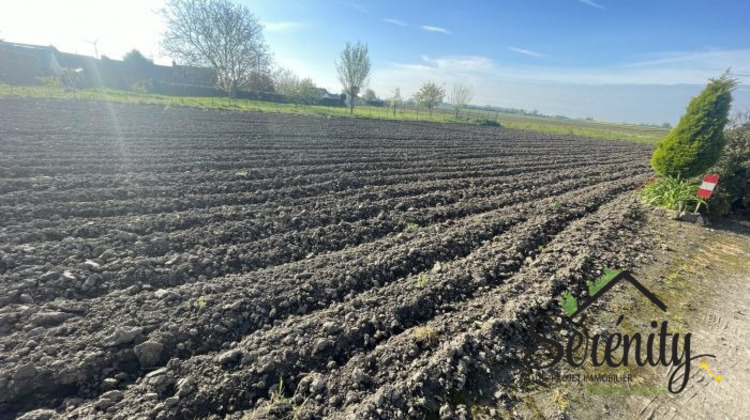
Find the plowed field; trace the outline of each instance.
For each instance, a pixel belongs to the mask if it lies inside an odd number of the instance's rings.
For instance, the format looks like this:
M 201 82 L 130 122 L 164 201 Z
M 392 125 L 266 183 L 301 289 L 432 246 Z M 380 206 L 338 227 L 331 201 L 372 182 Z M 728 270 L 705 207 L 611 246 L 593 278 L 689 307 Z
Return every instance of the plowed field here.
M 164 108 L 144 106 L 0 98 L 0 418 L 30 415 L 69 418 L 338 418 L 471 417 L 463 401 L 468 394 L 507 400 L 503 386 L 520 380 L 521 325 L 534 313 L 555 307 L 559 293 L 606 266 L 621 265 L 638 255 L 638 222 L 631 191 L 650 177 L 649 148 L 630 144 L 564 137 L 484 127 Z

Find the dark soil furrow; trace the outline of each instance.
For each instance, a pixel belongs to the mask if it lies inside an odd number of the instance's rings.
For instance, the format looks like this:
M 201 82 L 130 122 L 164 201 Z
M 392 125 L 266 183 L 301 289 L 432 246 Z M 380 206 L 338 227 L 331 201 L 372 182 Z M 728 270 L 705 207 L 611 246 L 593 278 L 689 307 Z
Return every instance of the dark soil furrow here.
M 364 177 L 347 179 L 342 177 L 326 182 L 266 190 L 235 192 L 231 194 L 224 193 L 204 194 L 185 193 L 173 198 L 152 198 L 147 197 L 135 199 L 85 202 L 76 202 L 48 203 L 30 206 L 0 206 L 0 217 L 10 224 L 43 218 L 82 218 L 103 217 L 130 214 L 148 215 L 156 213 L 179 211 L 194 208 L 208 208 L 226 205 L 247 205 L 276 201 L 279 197 L 292 198 L 302 198 L 326 193 L 360 189 L 366 186 L 393 185 L 421 181 L 450 180 L 456 177 L 454 173 L 435 172 L 427 174 L 417 174 L 410 176 L 377 177 L 369 178 Z M 476 178 L 502 176 L 521 174 L 530 170 L 520 167 L 509 169 L 505 168 L 487 171 L 465 171 L 462 178 Z M 590 165 L 586 163 L 566 165 L 567 169 Z
M 369 251 L 353 249 L 368 257 L 359 257 L 337 268 L 321 261 L 327 269 L 317 270 L 310 266 L 298 271 L 291 267 L 278 273 L 289 280 L 279 282 L 268 276 L 261 283 L 246 276 L 219 283 L 212 281 L 197 285 L 190 291 L 190 284 L 162 295 L 148 291 L 107 296 L 103 301 L 91 300 L 85 307 L 86 319 L 74 318 L 55 328 L 65 342 L 71 328 L 75 328 L 77 341 L 87 347 L 86 343 L 100 343 L 96 352 L 89 350 L 64 351 L 53 364 L 34 364 L 36 371 L 49 379 L 31 384 L 21 393 L 14 389 L 8 389 L 7 396 L 0 404 L 24 405 L 36 401 L 39 395 L 61 392 L 66 389 L 80 393 L 98 392 L 104 370 L 109 368 L 126 373 L 139 372 L 132 345 L 106 345 L 117 341 L 124 329 L 116 325 L 133 325 L 142 336 L 159 343 L 163 349 L 161 359 L 172 357 L 185 357 L 218 349 L 225 343 L 230 342 L 294 313 L 302 314 L 325 307 L 348 296 L 431 267 L 438 261 L 448 261 L 466 256 L 484 241 L 493 237 L 514 220 L 523 220 L 513 206 L 456 224 L 451 222 L 449 227 L 419 232 L 402 244 L 392 243 Z M 99 307 L 106 308 L 109 326 L 97 324 L 95 331 L 86 326 L 88 319 L 105 319 L 97 314 Z M 56 348 L 54 336 L 46 336 L 53 341 L 42 340 L 37 348 Z M 1 339 L 0 343 L 20 342 L 17 333 Z M 610 182 L 618 188 L 633 186 L 632 180 Z M 71 367 L 62 376 L 56 375 L 58 363 Z M 178 328 L 173 320 L 192 326 L 183 331 Z M 124 309 L 120 314 L 113 313 L 111 303 Z M 19 350 L 28 351 L 25 346 L 10 352 L 11 356 Z M 83 332 L 88 329 L 93 334 L 87 339 Z M 11 372 L 0 371 L 0 380 Z M 579 193 L 567 193 L 572 198 Z M 288 278 L 296 271 L 295 279 Z M 56 306 L 53 301 L 50 310 Z
M 572 220 L 594 211 L 614 194 L 624 189 L 620 186 L 581 194 L 574 204 L 565 200 L 560 208 L 551 208 L 552 200 L 542 201 L 528 211 L 533 217 L 498 236 L 463 259 L 440 265 L 426 273 L 411 276 L 405 281 L 367 292 L 326 310 L 301 317 L 294 317 L 270 330 L 252 335 L 223 353 L 196 357 L 179 365 L 175 363 L 170 369 L 173 376 L 191 382 L 196 389 L 211 390 L 191 397 L 189 403 L 180 404 L 179 415 L 204 417 L 210 414 L 221 414 L 226 410 L 249 409 L 282 379 L 289 389 L 294 389 L 300 381 L 303 387 L 309 387 L 314 377 L 305 378 L 309 372 L 326 370 L 329 364 L 342 365 L 355 354 L 365 354 L 380 343 L 443 312 L 452 312 L 454 303 L 473 298 L 478 293 L 486 292 L 501 283 L 505 289 L 515 288 L 511 275 L 523 265 L 525 259 L 537 249 L 544 246 Z M 207 383 L 218 376 L 230 376 L 216 389 Z M 430 277 L 422 287 L 418 283 L 421 276 Z M 155 391 L 144 384 L 148 389 L 137 388 L 136 393 Z M 409 296 L 393 303 L 392 296 Z M 269 375 L 268 363 L 273 365 L 273 375 Z
M 457 204 L 426 209 L 422 205 L 433 203 L 403 201 L 401 204 L 414 211 L 391 214 L 375 207 L 369 217 L 380 211 L 376 218 L 350 222 L 343 222 L 259 239 L 255 231 L 270 231 L 259 226 L 243 226 L 209 237 L 209 242 L 189 243 L 180 248 L 180 238 L 173 236 L 166 238 L 158 236 L 98 244 L 80 240 L 78 261 L 72 262 L 69 255 L 76 242 L 68 241 L 53 249 L 43 251 L 48 257 L 36 269 L 27 267 L 35 261 L 21 255 L 29 250 L 26 246 L 17 249 L 16 254 L 6 248 L 5 253 L 15 258 L 17 266 L 0 267 L 6 269 L 0 286 L 5 304 L 17 303 L 22 295 L 29 296 L 37 303 L 59 297 L 61 289 L 66 291 L 61 295 L 71 300 L 95 296 L 136 285 L 150 284 L 155 287 L 169 287 L 197 280 L 201 276 L 204 280 L 234 273 L 244 273 L 271 265 L 281 264 L 301 259 L 320 252 L 333 251 L 373 240 L 405 229 L 411 223 L 421 226 L 461 217 L 564 192 L 570 189 L 601 181 L 622 178 L 633 174 L 631 170 L 610 175 L 592 174 L 569 181 L 558 182 L 555 189 L 533 192 L 534 184 L 519 189 L 517 195 L 506 194 L 503 200 L 497 202 L 481 196 L 477 199 L 468 199 Z M 33 271 L 44 280 L 32 283 L 20 280 L 31 276 Z M 187 240 L 205 238 L 200 234 L 186 234 Z M 552 183 L 543 179 L 536 186 Z M 99 257 L 103 248 L 107 254 L 104 258 Z M 298 220 L 296 225 L 305 226 L 306 222 Z

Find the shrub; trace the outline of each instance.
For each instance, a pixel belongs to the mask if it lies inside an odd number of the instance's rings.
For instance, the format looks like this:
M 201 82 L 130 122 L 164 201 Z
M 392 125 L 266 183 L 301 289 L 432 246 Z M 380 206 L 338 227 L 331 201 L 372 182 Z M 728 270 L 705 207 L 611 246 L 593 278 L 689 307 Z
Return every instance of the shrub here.
M 478 125 L 483 126 L 501 127 L 501 125 L 498 121 L 494 120 L 486 119 L 476 119 L 475 121 Z
M 725 133 L 726 144 L 720 159 L 713 171 L 719 175 L 719 183 L 714 196 L 710 199 L 712 203 L 712 214 L 723 215 L 733 211 L 750 208 L 750 112 L 737 114 L 730 123 L 730 127 Z
M 647 204 L 654 206 L 662 207 L 673 210 L 682 211 L 696 205 L 701 204 L 706 205 L 706 202 L 696 196 L 699 185 L 696 183 L 684 180 L 677 177 L 668 176 L 657 180 L 645 186 L 641 191 L 641 199 Z
M 688 178 L 700 175 L 716 163 L 720 156 L 724 143 L 723 131 L 727 122 L 732 99 L 731 92 L 738 82 L 726 73 L 717 79 L 711 79 L 705 89 L 689 103 L 686 112 L 681 118 L 678 124 L 658 146 L 652 157 L 651 163 L 656 172 L 664 176 L 682 176 Z
M 405 230 L 406 232 L 413 233 L 419 231 L 420 227 L 419 224 L 412 222 L 408 222 L 407 224 L 406 222 Z

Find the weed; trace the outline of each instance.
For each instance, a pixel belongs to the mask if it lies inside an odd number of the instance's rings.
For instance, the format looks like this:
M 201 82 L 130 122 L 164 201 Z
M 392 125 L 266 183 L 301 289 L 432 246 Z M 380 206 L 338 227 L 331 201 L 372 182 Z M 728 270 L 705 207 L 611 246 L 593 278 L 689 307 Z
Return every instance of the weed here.
M 417 341 L 424 344 L 428 345 L 432 345 L 436 344 L 438 340 L 438 336 L 436 330 L 431 327 L 418 327 L 414 329 L 414 335 Z
M 423 288 L 427 286 L 428 282 L 428 279 L 426 275 L 424 274 L 420 274 L 417 279 L 417 285 L 419 288 Z
M 283 378 L 280 377 L 276 392 L 275 390 L 271 392 L 270 401 L 271 405 L 278 406 L 288 404 L 289 398 L 284 395 L 284 385 Z
M 207 299 L 204 297 L 206 296 L 201 296 L 194 301 L 192 303 L 193 306 L 199 309 L 205 308 L 207 304 Z
M 553 404 L 557 405 L 559 407 L 563 410 L 567 410 L 569 403 L 566 398 L 568 394 L 566 391 L 559 389 L 555 389 L 552 393 L 550 397 Z
M 408 222 L 405 227 L 405 231 L 410 233 L 414 233 L 418 231 L 421 228 L 419 224 L 412 222 Z
M 255 412 L 249 416 L 245 416 L 243 420 L 265 419 L 270 417 L 277 418 L 281 418 L 287 420 L 297 420 L 301 418 L 305 408 L 310 398 L 308 396 L 299 406 L 292 403 L 293 398 L 285 396 L 285 389 L 283 379 L 279 377 L 279 382 L 276 390 L 271 391 L 270 399 L 266 406 L 263 407 L 260 412 Z
M 683 275 L 678 272 L 672 272 L 666 276 L 666 280 L 670 281 L 671 282 L 676 282 L 681 281 L 685 279 Z

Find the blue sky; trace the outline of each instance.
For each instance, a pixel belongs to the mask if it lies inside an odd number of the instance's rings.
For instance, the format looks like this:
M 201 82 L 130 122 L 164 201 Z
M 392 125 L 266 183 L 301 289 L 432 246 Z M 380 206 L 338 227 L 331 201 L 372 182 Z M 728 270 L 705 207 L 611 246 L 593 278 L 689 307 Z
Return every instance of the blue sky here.
M 545 113 L 627 122 L 675 123 L 690 99 L 712 77 L 730 67 L 743 84 L 735 93 L 736 109 L 750 108 L 750 31 L 747 23 L 750 12 L 750 1 L 688 1 L 590 0 L 504 1 L 242 0 L 266 26 L 265 35 L 278 63 L 334 92 L 340 91 L 333 62 L 347 40 L 368 42 L 374 69 L 370 85 L 381 97 L 387 97 L 396 86 L 409 96 L 426 80 L 445 84 L 447 88 L 457 81 L 474 86 L 475 104 L 535 109 Z M 99 51 L 114 58 L 135 47 L 159 61 L 169 61 L 157 47 L 162 26 L 153 12 L 162 1 L 134 0 L 73 0 L 54 2 L 39 0 L 5 0 L 0 8 L 0 37 L 13 41 L 55 44 L 59 49 L 90 53 L 91 45 L 82 40 L 99 38 Z M 48 11 L 41 18 L 38 10 Z

